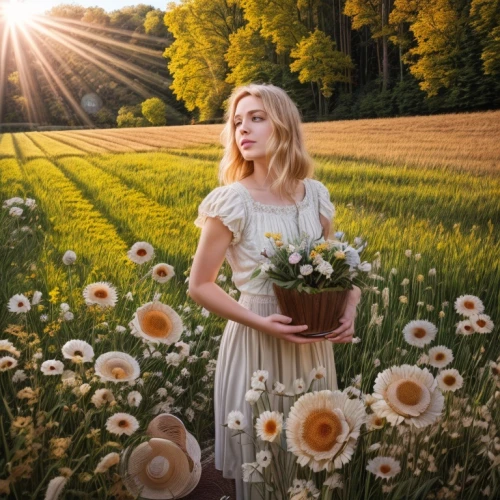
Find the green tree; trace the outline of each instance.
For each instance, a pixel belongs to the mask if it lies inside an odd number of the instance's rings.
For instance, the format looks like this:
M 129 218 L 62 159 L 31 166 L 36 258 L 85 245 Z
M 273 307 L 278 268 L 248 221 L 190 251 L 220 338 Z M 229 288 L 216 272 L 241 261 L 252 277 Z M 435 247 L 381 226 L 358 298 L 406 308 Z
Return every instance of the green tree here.
M 123 106 L 119 109 L 118 114 L 116 121 L 118 127 L 141 127 L 149 125 L 147 121 L 144 117 L 138 115 L 141 113 L 141 105 L 134 106 Z
M 366 26 L 370 27 L 371 33 L 371 37 L 376 41 L 377 47 L 377 58 L 379 73 L 382 77 L 382 90 L 384 91 L 388 88 L 389 80 L 389 64 L 388 41 L 395 32 L 394 27 L 389 24 L 389 17 L 391 4 L 390 0 L 346 0 L 344 14 L 352 18 L 352 25 L 354 29 L 359 30 Z M 380 44 L 382 47 L 382 56 L 380 53 Z
M 483 69 L 485 74 L 490 75 L 496 75 L 500 74 L 500 0 L 472 0 L 471 9 L 471 23 L 476 32 L 481 36 L 482 51 L 481 58 L 483 61 Z
M 449 88 L 458 78 L 461 70 L 459 62 L 460 53 L 463 49 L 465 26 L 467 20 L 464 9 L 461 13 L 453 4 L 454 0 L 423 0 L 415 5 L 415 10 L 408 9 L 408 18 L 412 20 L 410 28 L 414 35 L 417 45 L 409 50 L 403 57 L 403 61 L 409 65 L 411 74 L 419 81 L 420 88 L 426 92 L 429 97 L 437 95 L 440 88 Z M 394 15 L 399 15 L 399 3 L 397 1 Z
M 165 12 L 159 9 L 155 9 L 148 12 L 146 15 L 144 22 L 144 27 L 145 33 L 151 35 L 161 37 L 166 37 L 169 33 L 166 27 L 163 19 Z
M 307 37 L 304 37 L 291 52 L 290 56 L 296 60 L 290 66 L 291 72 L 299 72 L 299 81 L 302 83 L 311 82 L 316 84 L 318 89 L 318 105 L 319 115 L 326 114 L 327 110 L 326 105 L 322 105 L 322 96 L 327 99 L 331 97 L 336 82 L 347 82 L 345 71 L 354 67 L 350 57 L 340 52 L 335 49 L 335 42 L 321 30 L 317 29 Z
M 228 66 L 224 56 L 230 44 L 230 35 L 243 25 L 242 12 L 236 0 L 182 0 L 181 4 L 170 3 L 165 14 L 165 22 L 169 30 L 175 36 L 175 41 L 165 50 L 164 55 L 169 61 L 168 68 L 173 78 L 171 88 L 179 100 L 183 100 L 188 111 L 197 111 L 201 121 L 219 116 L 222 104 L 228 97 L 231 87 L 226 78 Z
M 145 100 L 142 104 L 141 110 L 143 115 L 152 125 L 157 126 L 162 126 L 166 124 L 166 111 L 167 109 L 165 103 L 160 99 L 156 97 Z
M 109 25 L 110 21 L 110 17 L 105 10 L 99 7 L 91 7 L 87 8 L 81 20 L 88 23 L 93 24 L 105 26 Z
M 72 4 L 62 4 L 54 7 L 47 12 L 47 15 L 54 17 L 66 18 L 70 19 L 81 20 L 85 13 L 85 8 L 81 6 Z
M 271 60 L 274 51 L 273 47 L 260 36 L 259 32 L 247 25 L 230 35 L 230 44 L 225 55 L 226 60 L 230 71 L 227 76 L 226 81 L 237 86 L 243 85 L 256 81 L 273 81 L 280 72 L 279 66 Z

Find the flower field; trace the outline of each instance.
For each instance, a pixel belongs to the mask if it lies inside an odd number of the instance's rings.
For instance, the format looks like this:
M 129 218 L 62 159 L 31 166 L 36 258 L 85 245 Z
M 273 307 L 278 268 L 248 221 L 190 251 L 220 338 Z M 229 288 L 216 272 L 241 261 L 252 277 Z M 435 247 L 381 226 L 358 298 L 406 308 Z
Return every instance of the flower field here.
M 132 498 L 125 452 L 148 440 L 147 427 L 156 414 L 171 413 L 181 418 L 208 458 L 213 443 L 212 390 L 218 347 L 225 322 L 201 308 L 186 295 L 190 263 L 200 231 L 193 224 L 200 201 L 217 185 L 219 125 L 160 128 L 0 134 L 0 239 L 2 251 L 0 293 L 0 495 L 9 498 Z M 434 116 L 426 129 L 424 119 L 371 120 L 378 147 L 368 152 L 365 142 L 371 143 L 368 120 L 356 122 L 305 124 L 306 135 L 317 164 L 315 176 L 327 186 L 336 209 L 334 230 L 349 242 L 358 237 L 369 243 L 362 256 L 371 266 L 358 311 L 355 342 L 334 347 L 340 392 L 322 392 L 322 366 L 290 388 L 267 378 L 264 365 L 248 383 L 255 422 L 242 422 L 237 406 L 227 420 L 237 439 L 256 424 L 257 462 L 244 464 L 244 477 L 267 498 L 389 499 L 410 498 L 498 498 L 500 494 L 500 349 L 498 340 L 500 273 L 500 184 L 495 113 L 456 115 L 456 122 Z M 226 264 L 216 282 L 237 298 Z M 270 403 L 282 398 L 294 406 L 288 418 Z M 404 127 L 402 140 L 388 124 L 398 121 Z M 464 139 L 465 131 L 480 140 L 475 146 Z

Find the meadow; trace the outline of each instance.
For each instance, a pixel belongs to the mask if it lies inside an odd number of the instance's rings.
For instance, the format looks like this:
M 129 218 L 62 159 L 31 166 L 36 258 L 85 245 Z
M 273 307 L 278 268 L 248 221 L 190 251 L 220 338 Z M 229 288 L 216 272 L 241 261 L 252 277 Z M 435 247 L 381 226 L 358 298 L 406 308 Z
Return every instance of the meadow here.
M 150 417 L 161 411 L 172 411 L 181 417 L 209 456 L 213 430 L 211 391 L 218 343 L 225 322 L 208 314 L 188 298 L 186 280 L 199 233 L 193 223 L 199 203 L 217 184 L 220 124 L 181 127 L 2 134 L 0 138 L 0 192 L 2 202 L 17 196 L 24 199 L 4 206 L 0 215 L 2 254 L 0 300 L 1 353 L 14 358 L 16 366 L 1 367 L 0 382 L 4 407 L 1 411 L 0 491 L 14 498 L 37 498 L 44 494 L 51 479 L 62 477 L 70 498 L 127 498 L 122 476 L 115 467 L 96 474 L 101 457 L 143 441 Z M 369 242 L 362 259 L 372 263 L 372 273 L 363 294 L 356 322 L 357 343 L 334 346 L 340 389 L 353 388 L 365 395 L 371 394 L 377 374 L 396 365 L 426 366 L 436 378 L 440 371 L 425 359 L 429 349 L 408 344 L 401 332 L 413 320 L 425 320 L 438 327 L 433 346 L 447 346 L 453 353 L 452 367 L 463 377 L 463 387 L 445 392 L 443 418 L 418 433 L 387 423 L 365 429 L 352 460 L 340 471 L 344 488 L 323 486 L 320 498 L 495 498 L 500 495 L 499 374 L 498 332 L 500 293 L 500 147 L 500 112 L 455 115 L 303 124 L 307 145 L 317 164 L 315 176 L 328 187 L 337 211 L 332 230 L 345 233 L 347 242 L 361 236 Z M 134 384 L 143 402 L 130 405 L 129 385 L 101 382 L 91 366 L 63 360 L 73 373 L 68 384 L 40 372 L 42 360 L 61 359 L 61 348 L 72 339 L 86 340 L 98 355 L 112 350 L 128 353 L 140 362 L 142 377 Z M 184 326 L 180 346 L 152 346 L 126 331 L 138 306 L 157 298 L 180 313 Z M 457 324 L 464 320 L 453 305 L 463 294 L 478 297 L 495 326 L 491 333 L 457 334 Z M 94 282 L 110 282 L 119 294 L 114 308 L 87 307 L 81 291 Z M 117 409 L 137 416 L 140 426 L 136 433 L 116 437 L 104 425 Z M 383 480 L 366 471 L 367 461 L 378 455 L 396 457 L 402 469 L 394 478 Z M 126 254 L 135 242 L 148 242 L 154 249 L 154 259 L 138 266 Z M 20 293 L 32 301 L 37 290 L 42 294 L 26 313 L 16 314 L 7 309 L 10 298 Z M 152 264 L 169 263 L 176 273 L 166 284 L 151 279 Z M 97 407 L 91 400 L 99 386 L 114 390 L 114 404 Z M 218 284 L 233 294 L 228 266 L 223 266 Z M 76 252 L 76 263 L 66 266 L 61 260 L 67 249 Z M 18 397 L 25 386 L 32 389 L 31 397 Z M 36 208 L 24 204 L 25 197 L 35 200 Z M 311 477 L 294 469 L 293 474 L 305 480 Z M 16 368 L 26 375 L 12 380 Z M 23 211 L 9 213 L 15 205 Z M 69 310 L 74 318 L 64 319 Z

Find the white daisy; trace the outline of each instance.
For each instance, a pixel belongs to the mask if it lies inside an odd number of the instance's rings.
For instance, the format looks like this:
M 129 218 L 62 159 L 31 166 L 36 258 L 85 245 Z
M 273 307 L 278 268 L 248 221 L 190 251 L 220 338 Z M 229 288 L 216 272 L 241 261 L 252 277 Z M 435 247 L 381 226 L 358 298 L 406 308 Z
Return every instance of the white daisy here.
M 282 431 L 283 427 L 283 414 L 279 413 L 275 411 L 266 411 L 261 413 L 256 422 L 255 427 L 257 434 L 262 440 L 272 442 L 276 441 L 279 437 Z
M 70 340 L 63 345 L 62 349 L 62 353 L 65 359 L 70 359 L 76 363 L 80 363 L 91 362 L 94 356 L 94 352 L 92 346 L 86 342 L 81 340 Z
M 3 208 L 6 208 L 11 206 L 15 204 L 22 204 L 24 203 L 24 199 L 19 197 L 14 197 L 9 199 L 8 199 L 3 202 Z
M 231 411 L 228 415 L 227 420 L 227 424 L 229 429 L 237 430 L 241 430 L 245 427 L 246 423 L 244 415 L 239 411 Z
M 243 463 L 241 467 L 242 467 L 242 478 L 244 482 L 262 482 L 262 477 L 260 473 L 262 472 L 262 467 L 260 467 L 256 461 L 251 463 Z
M 456 334 L 468 336 L 474 334 L 475 332 L 472 322 L 469 320 L 463 320 L 456 324 Z
M 116 413 L 107 419 L 106 424 L 106 429 L 111 433 L 119 435 L 125 434 L 129 436 L 133 434 L 139 427 L 139 423 L 135 417 L 129 414 L 125 413 Z
M 317 368 L 313 368 L 310 373 L 309 376 L 309 381 L 325 379 L 326 375 L 326 368 L 322 366 L 318 366 Z
M 304 393 L 305 389 L 306 391 L 306 386 L 304 380 L 301 378 L 297 379 L 293 382 L 293 390 L 296 395 Z
M 151 272 L 153 280 L 154 280 L 160 283 L 165 283 L 169 281 L 175 274 L 174 269 L 172 266 L 165 263 L 161 263 L 154 266 Z
M 357 440 L 359 436 L 361 425 L 365 422 L 366 416 L 364 405 L 360 400 L 355 399 L 351 400 L 345 392 L 324 390 L 305 394 L 297 400 L 290 410 L 286 424 L 287 433 L 287 448 L 297 456 L 297 463 L 303 467 L 308 466 L 315 472 L 323 470 L 331 471 L 341 467 L 352 458 Z
M 107 389 L 97 389 L 91 399 L 91 401 L 97 408 L 101 408 L 103 405 L 108 404 L 116 400 L 111 390 Z
M 137 379 L 140 375 L 140 368 L 137 360 L 128 354 L 121 352 L 112 351 L 101 355 L 97 359 L 95 363 L 95 374 L 100 377 L 102 381 L 121 382 L 128 382 Z
M 22 209 L 18 207 L 11 207 L 9 211 L 9 215 L 13 217 L 21 217 L 23 213 L 23 209 Z
M 77 256 L 75 252 L 71 250 L 67 250 L 63 256 L 62 258 L 62 262 L 66 265 L 69 265 L 67 266 L 74 264 L 77 258 Z
M 115 452 L 111 452 L 103 457 L 99 462 L 94 472 L 95 474 L 99 473 L 103 473 L 109 470 L 109 468 L 119 463 L 120 459 L 120 455 Z
M 153 343 L 161 343 L 169 345 L 178 341 L 184 328 L 181 317 L 169 306 L 160 302 L 154 301 L 145 304 L 137 309 L 129 325 L 132 334 L 147 340 Z
M 18 365 L 18 361 L 14 358 L 10 356 L 5 356 L 0 358 L 0 371 L 6 371 L 14 368 Z
M 38 291 L 35 291 L 32 298 L 31 303 L 31 305 L 36 305 L 40 303 L 42 296 L 42 292 Z
M 385 424 L 385 419 L 377 414 L 375 413 L 374 413 L 369 416 L 367 424 L 367 428 L 370 430 L 379 429 L 383 428 Z
M 468 317 L 474 314 L 481 314 L 484 310 L 484 305 L 481 300 L 477 297 L 472 295 L 462 295 L 455 300 L 454 306 L 456 311 L 460 314 Z
M 83 292 L 83 296 L 85 300 L 87 305 L 97 304 L 102 307 L 114 307 L 116 303 L 117 299 L 117 293 L 115 288 L 106 282 L 98 282 L 88 285 L 87 285 Z
M 64 369 L 64 365 L 61 361 L 55 360 L 47 360 L 42 363 L 40 370 L 46 375 L 59 375 L 63 373 Z
M 271 462 L 272 456 L 271 452 L 268 450 L 262 450 L 256 454 L 256 458 L 257 462 L 262 468 L 266 468 Z
M 444 404 L 444 398 L 441 392 L 436 389 L 436 381 L 427 368 L 422 369 L 416 366 L 408 365 L 391 367 L 378 374 L 375 381 L 373 397 L 378 400 L 370 406 L 373 411 L 390 422 L 392 426 L 397 425 L 404 421 L 419 428 L 432 424 L 441 414 Z
M 376 458 L 369 460 L 366 469 L 377 477 L 384 479 L 388 479 L 393 477 L 397 475 L 401 470 L 400 462 L 396 460 L 391 457 L 376 457 Z
M 276 381 L 274 385 L 274 388 L 273 392 L 278 395 L 283 395 L 285 392 L 285 385 L 277 381 Z
M 436 378 L 439 388 L 443 391 L 450 391 L 454 392 L 459 389 L 463 386 L 463 378 L 460 374 L 456 369 L 447 369 L 440 371 Z
M 142 400 L 142 395 L 137 391 L 131 391 L 127 396 L 127 401 L 130 406 L 137 407 L 139 406 Z
M 443 368 L 453 361 L 454 358 L 452 350 L 445 346 L 437 346 L 430 349 L 428 355 L 428 364 L 436 368 Z
M 130 249 L 127 253 L 130 260 L 137 264 L 142 264 L 151 260 L 154 256 L 154 250 L 153 246 L 146 242 L 136 242 Z
M 17 294 L 10 298 L 8 305 L 8 311 L 15 313 L 21 313 L 28 312 L 31 308 L 30 302 L 25 295 L 21 294 Z
M 246 392 L 245 396 L 245 400 L 251 405 L 255 404 L 260 398 L 262 393 L 261 391 L 257 391 L 253 389 L 251 389 Z
M 27 379 L 27 376 L 24 370 L 16 370 L 12 378 L 12 382 L 16 383 L 21 382 Z
M 433 341 L 437 332 L 437 327 L 431 322 L 424 320 L 413 320 L 406 325 L 403 330 L 403 334 L 405 339 L 409 344 L 417 347 L 421 347 Z
M 4 351 L 17 357 L 21 356 L 20 355 L 20 351 L 16 349 L 12 343 L 11 341 L 5 340 L 1 339 L 3 340 L 0 340 L 0 351 Z
M 476 333 L 491 333 L 494 327 L 494 323 L 488 315 L 484 314 L 474 314 L 469 317 L 469 321 L 471 322 L 473 328 Z

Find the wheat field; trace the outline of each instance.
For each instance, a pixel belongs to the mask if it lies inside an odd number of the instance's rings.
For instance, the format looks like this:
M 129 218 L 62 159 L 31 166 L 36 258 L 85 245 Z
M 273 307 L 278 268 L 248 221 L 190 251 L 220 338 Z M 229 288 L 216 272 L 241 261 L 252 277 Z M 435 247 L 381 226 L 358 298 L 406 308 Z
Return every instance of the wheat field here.
M 5 410 L 0 410 L 4 461 L 0 461 L 0 491 L 9 491 L 13 498 L 38 498 L 62 468 L 78 472 L 67 477 L 67 494 L 92 498 L 125 498 L 119 473 L 95 474 L 98 462 L 107 452 L 120 451 L 142 439 L 149 419 L 161 406 L 178 414 L 204 447 L 213 439 L 212 401 L 201 396 L 213 387 L 213 370 L 224 321 L 207 314 L 188 298 L 186 279 L 200 232 L 193 224 L 199 203 L 217 184 L 220 125 L 136 129 L 11 133 L 0 135 L 0 191 L 3 201 L 15 197 L 35 199 L 37 210 L 22 209 L 22 215 L 5 205 L 1 213 L 2 270 L 0 323 L 2 341 L 12 342 L 20 352 L 14 361 L 29 377 L 23 382 L 12 382 L 12 370 L 1 370 L 0 381 Z M 423 350 L 406 344 L 401 331 L 410 320 L 428 320 L 439 327 L 435 343 L 453 350 L 453 365 L 463 376 L 464 388 L 446 395 L 444 417 L 429 430 L 427 441 L 421 433 L 405 437 L 391 426 L 369 430 L 344 471 L 344 489 L 323 489 L 321 498 L 382 498 L 416 498 L 465 498 L 494 498 L 500 493 L 498 467 L 500 445 L 498 399 L 498 331 L 500 295 L 500 146 L 500 111 L 468 114 L 304 124 L 305 142 L 316 163 L 315 177 L 327 186 L 336 209 L 334 231 L 343 232 L 349 242 L 359 235 L 369 242 L 362 259 L 372 263 L 373 273 L 364 291 L 355 326 L 359 343 L 334 347 L 340 389 L 354 385 L 369 395 L 378 372 L 397 364 L 420 365 Z M 97 410 L 91 403 L 91 394 L 100 386 L 89 364 L 78 372 L 78 381 L 91 387 L 90 392 L 67 390 L 53 378 L 41 376 L 37 358 L 59 357 L 63 343 L 77 337 L 90 342 L 97 354 L 111 350 L 127 352 L 140 361 L 143 383 L 135 387 L 144 401 L 139 408 L 128 408 L 126 389 L 115 389 L 116 405 Z M 127 326 L 137 308 L 159 292 L 162 301 L 181 313 L 185 328 L 182 340 L 189 344 L 191 357 L 182 358 L 179 365 L 166 360 L 172 346 L 144 352 L 145 347 L 137 338 L 115 333 L 116 326 Z M 455 334 L 460 318 L 453 306 L 458 297 L 468 294 L 478 297 L 496 327 L 489 334 L 469 336 Z M 151 268 L 132 263 L 126 253 L 135 242 L 148 242 L 155 248 L 155 263 L 164 262 L 175 268 L 175 275 L 165 286 L 151 281 Z M 397 479 L 384 484 L 366 473 L 366 463 L 379 443 L 383 452 L 399 457 L 402 470 Z M 120 297 L 115 309 L 103 311 L 86 307 L 81 293 L 86 285 L 99 281 L 113 283 Z M 138 416 L 141 432 L 131 437 L 110 435 L 103 425 L 116 409 Z M 21 293 L 31 300 L 39 290 L 44 300 L 22 316 L 6 310 L 10 298 Z M 223 267 L 219 284 L 233 294 L 228 266 Z M 36 395 L 19 402 L 18 390 L 29 383 Z M 61 259 L 68 249 L 77 254 L 75 266 L 65 266 Z M 76 319 L 62 321 L 60 304 L 68 304 Z M 166 392 L 176 401 L 165 404 Z M 469 418 L 482 424 L 465 425 Z

